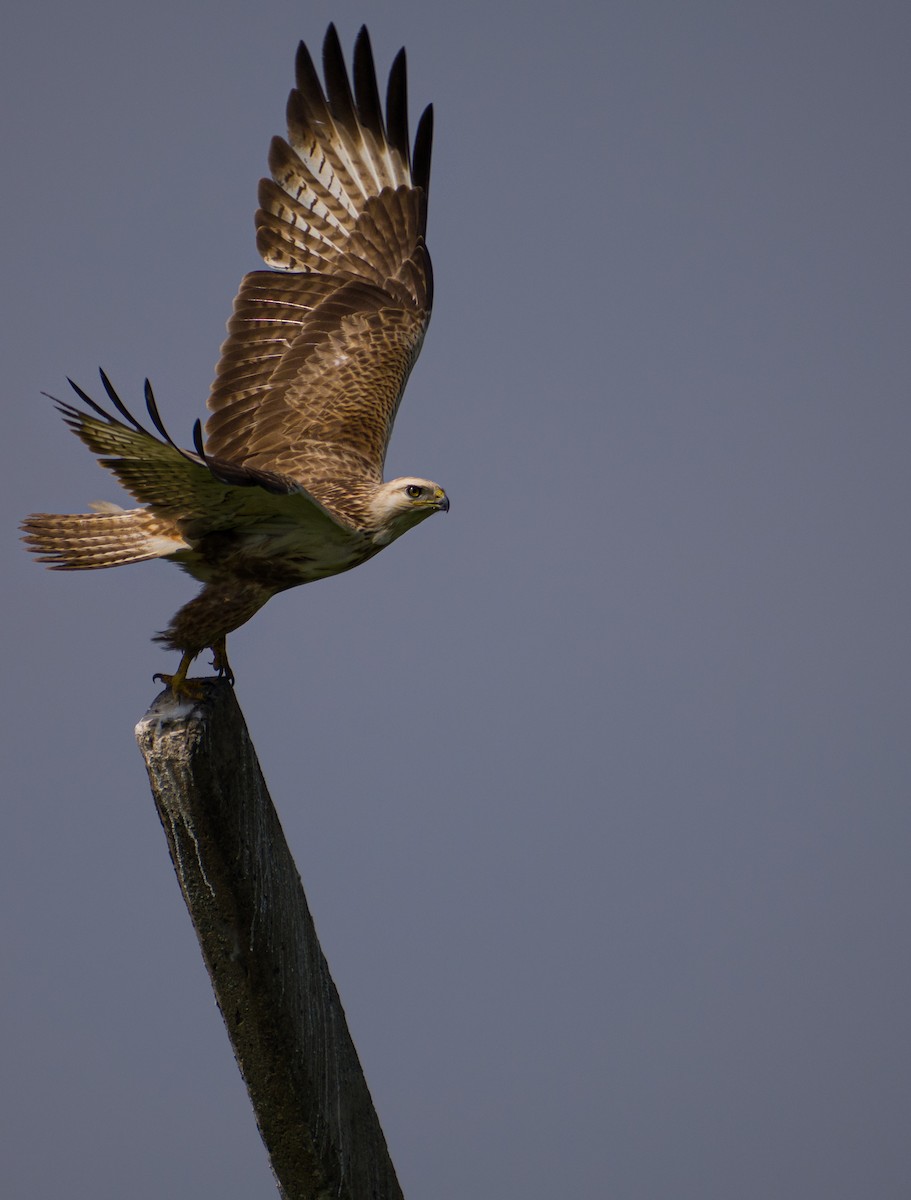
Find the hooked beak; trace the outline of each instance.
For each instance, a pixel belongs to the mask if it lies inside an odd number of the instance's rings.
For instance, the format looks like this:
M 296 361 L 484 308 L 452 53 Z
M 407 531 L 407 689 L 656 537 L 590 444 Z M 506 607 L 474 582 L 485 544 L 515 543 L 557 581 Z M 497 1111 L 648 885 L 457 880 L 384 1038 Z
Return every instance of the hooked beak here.
M 438 511 L 448 512 L 450 507 L 450 503 L 446 494 L 441 488 L 437 488 L 434 497 L 434 504 Z

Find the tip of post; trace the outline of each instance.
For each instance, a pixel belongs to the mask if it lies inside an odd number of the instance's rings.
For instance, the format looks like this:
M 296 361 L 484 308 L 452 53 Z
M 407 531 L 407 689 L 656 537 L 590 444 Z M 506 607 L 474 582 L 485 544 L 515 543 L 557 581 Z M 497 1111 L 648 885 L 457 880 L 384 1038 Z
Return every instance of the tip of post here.
M 137 725 L 135 731 L 137 736 L 151 725 L 157 726 L 187 721 L 203 709 L 209 699 L 209 686 L 219 681 L 204 679 L 196 679 L 191 682 L 199 687 L 199 696 L 174 693 L 170 686 L 164 688 L 156 697 L 147 711 Z

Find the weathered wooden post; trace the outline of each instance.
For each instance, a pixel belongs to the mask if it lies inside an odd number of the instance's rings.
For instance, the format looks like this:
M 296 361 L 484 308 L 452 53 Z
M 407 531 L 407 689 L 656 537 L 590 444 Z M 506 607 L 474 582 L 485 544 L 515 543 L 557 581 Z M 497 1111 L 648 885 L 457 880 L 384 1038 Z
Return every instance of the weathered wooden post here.
M 402 1196 L 337 992 L 318 941 L 299 876 L 268 793 L 240 708 L 228 683 L 205 680 L 199 703 L 176 702 L 169 690 L 159 696 L 135 730 L 176 873 L 281 1194 L 288 1200 L 401 1200 Z

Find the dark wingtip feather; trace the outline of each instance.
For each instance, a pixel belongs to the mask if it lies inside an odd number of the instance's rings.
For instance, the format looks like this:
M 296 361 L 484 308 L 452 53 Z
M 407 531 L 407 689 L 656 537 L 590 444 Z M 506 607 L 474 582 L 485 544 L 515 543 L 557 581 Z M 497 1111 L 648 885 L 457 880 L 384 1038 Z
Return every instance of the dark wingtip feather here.
M 354 64 L 353 69 L 354 89 L 359 119 L 381 142 L 386 140 L 382 109 L 380 101 L 373 55 L 369 36 L 366 26 L 362 25 L 358 33 L 354 50 Z
M 325 104 L 332 119 L 353 132 L 361 125 L 395 149 L 409 165 L 414 185 L 429 191 L 433 114 L 432 105 L 426 108 L 420 119 L 413 147 L 409 134 L 408 109 L 407 60 L 405 49 L 400 49 L 394 58 L 389 74 L 385 100 L 385 117 L 378 89 L 374 56 L 368 30 L 362 24 L 355 40 L 352 77 L 348 75 L 344 54 L 335 24 L 330 22 L 323 42 L 322 57 L 324 84 L 320 80 L 307 46 L 302 41 L 298 46 L 295 69 L 297 90 L 289 98 L 288 110 L 289 126 L 306 124 L 306 113 L 301 111 L 304 96 L 308 104 Z
M 144 428 L 129 411 L 123 403 L 103 369 L 99 368 L 99 374 L 105 391 L 109 398 L 123 418 L 139 433 L 148 434 Z M 84 397 L 84 393 L 79 393 Z
M 67 382 L 76 393 L 79 398 L 92 410 L 102 418 L 109 423 L 112 421 L 111 415 L 102 408 L 88 396 L 86 392 L 78 385 L 71 378 L 67 377 Z M 62 401 L 53 398 L 62 412 L 69 411 L 74 411 L 71 406 Z
M 187 451 L 180 447 L 173 439 L 167 430 L 161 418 L 150 382 L 147 378 L 144 382 L 144 393 L 147 410 L 155 428 L 165 442 L 190 462 L 196 463 L 196 459 Z
M 412 171 L 412 178 L 415 186 L 420 187 L 429 195 L 429 182 L 430 174 L 433 128 L 433 105 L 429 104 L 425 109 L 420 118 L 415 138 Z
M 307 46 L 302 40 L 298 45 L 295 62 L 295 76 L 297 88 L 306 95 L 316 95 L 323 97 L 322 85 Z
M 405 49 L 401 48 L 395 58 L 391 67 L 388 81 L 386 99 L 386 125 L 388 141 L 411 168 L 411 152 L 408 119 L 407 63 Z
M 158 410 L 154 395 L 149 381 L 147 378 L 144 382 L 144 394 L 147 411 L 155 428 L 162 437 L 168 442 L 173 445 L 172 441 L 164 426 Z
M 341 44 L 334 24 L 330 24 L 325 37 L 323 47 L 323 66 L 327 101 L 333 117 L 343 125 L 352 129 L 357 126 L 357 117 Z
M 203 443 L 201 419 L 197 419 L 194 424 L 193 429 L 193 443 L 197 453 L 206 465 L 209 465 L 205 449 Z

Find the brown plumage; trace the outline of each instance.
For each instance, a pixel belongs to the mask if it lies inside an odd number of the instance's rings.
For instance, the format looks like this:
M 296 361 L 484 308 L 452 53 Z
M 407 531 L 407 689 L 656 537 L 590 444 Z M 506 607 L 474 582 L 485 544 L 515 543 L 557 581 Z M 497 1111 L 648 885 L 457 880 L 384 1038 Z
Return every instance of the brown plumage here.
M 149 432 L 128 412 L 102 371 L 102 383 L 117 414 L 106 411 L 72 383 L 85 408 L 57 402 L 66 422 L 143 507 L 126 511 L 107 505 L 90 514 L 33 514 L 23 524 L 27 544 L 53 570 L 93 569 L 164 557 L 205 584 L 200 594 L 177 613 L 159 639 L 183 655 L 171 685 L 181 690 L 191 659 L 210 646 L 220 673 L 230 676 L 224 639 L 279 591 L 355 567 L 426 517 L 450 506 L 441 487 L 414 476 L 383 483 L 383 463 L 398 405 L 429 321 L 432 298 L 431 264 L 425 241 L 432 124 L 431 107 L 422 114 L 412 150 L 408 130 L 405 55 L 400 50 L 390 71 L 384 116 L 368 34 L 362 27 L 355 43 L 352 90 L 336 31 L 330 25 L 323 47 L 325 89 L 302 42 L 296 58 L 296 86 L 287 102 L 288 139 L 273 138 L 269 159 L 272 178 L 261 180 L 256 218 L 258 248 L 269 269 L 249 273 L 241 283 L 210 395 L 205 447 L 197 421 L 194 453 L 176 447 L 162 425 L 148 382 L 145 405 L 155 432 Z

